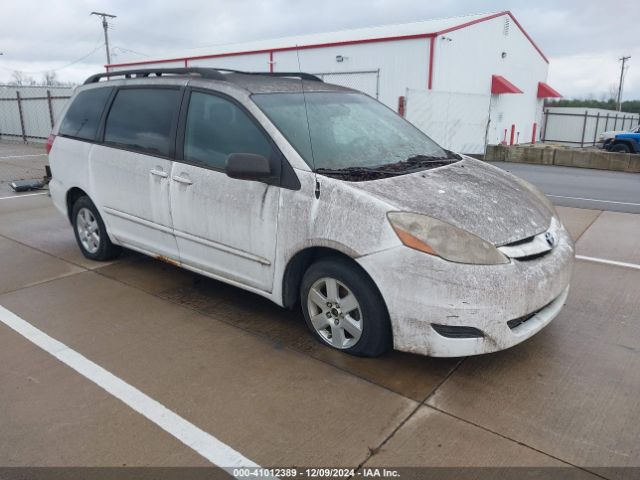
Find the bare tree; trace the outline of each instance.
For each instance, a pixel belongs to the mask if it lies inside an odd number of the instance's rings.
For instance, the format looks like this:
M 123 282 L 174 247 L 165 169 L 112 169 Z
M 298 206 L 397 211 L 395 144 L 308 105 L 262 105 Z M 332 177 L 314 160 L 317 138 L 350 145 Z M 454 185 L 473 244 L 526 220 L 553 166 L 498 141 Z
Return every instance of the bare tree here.
M 60 85 L 60 82 L 57 77 L 57 73 L 54 71 L 49 71 L 44 73 L 42 78 L 42 82 L 44 86 L 56 86 Z
M 10 85 L 20 86 L 31 85 L 35 85 L 36 83 L 34 79 L 20 71 L 16 70 L 12 72 L 12 81 L 9 82 Z
M 18 86 L 20 86 L 24 85 L 25 77 L 23 73 L 23 72 L 16 70 L 17 71 L 13 71 L 11 76 L 12 80 L 11 80 L 10 84 Z

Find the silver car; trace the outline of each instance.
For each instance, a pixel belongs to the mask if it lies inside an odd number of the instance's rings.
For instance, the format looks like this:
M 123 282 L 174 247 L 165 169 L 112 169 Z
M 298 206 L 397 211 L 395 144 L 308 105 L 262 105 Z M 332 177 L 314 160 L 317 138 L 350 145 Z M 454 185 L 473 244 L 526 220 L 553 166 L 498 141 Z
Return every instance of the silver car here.
M 70 219 L 81 252 L 90 259 L 106 260 L 117 256 L 123 246 L 261 295 L 286 308 L 300 308 L 311 333 L 326 345 L 355 355 L 377 356 L 392 348 L 431 356 L 459 356 L 486 353 L 510 347 L 536 334 L 558 314 L 567 298 L 574 255 L 573 244 L 549 200 L 532 185 L 488 164 L 443 149 L 397 114 L 362 93 L 325 83 L 308 74 L 261 74 L 193 68 L 131 71 L 95 75 L 78 88 L 49 139 L 50 191 L 56 207 Z

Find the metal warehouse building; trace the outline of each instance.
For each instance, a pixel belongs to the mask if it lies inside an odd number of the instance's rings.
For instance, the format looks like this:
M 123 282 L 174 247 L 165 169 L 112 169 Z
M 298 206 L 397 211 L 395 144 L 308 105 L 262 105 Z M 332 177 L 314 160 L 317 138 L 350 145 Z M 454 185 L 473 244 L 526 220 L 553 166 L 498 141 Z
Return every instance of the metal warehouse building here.
M 486 143 L 528 143 L 538 139 L 544 98 L 561 96 L 547 84 L 548 59 L 511 13 L 506 12 L 439 19 L 396 25 L 381 26 L 213 47 L 199 53 L 171 58 L 107 65 L 109 71 L 152 66 L 172 67 L 202 66 L 254 71 L 290 72 L 303 71 L 318 74 L 326 81 L 361 90 L 397 110 L 445 147 L 466 153 L 482 153 Z

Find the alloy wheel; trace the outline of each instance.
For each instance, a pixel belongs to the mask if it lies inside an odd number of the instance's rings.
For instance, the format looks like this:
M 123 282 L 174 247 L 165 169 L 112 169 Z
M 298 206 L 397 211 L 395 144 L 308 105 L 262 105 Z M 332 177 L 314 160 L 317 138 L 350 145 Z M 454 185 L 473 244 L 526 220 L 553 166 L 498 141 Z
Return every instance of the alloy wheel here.
M 310 319 L 314 329 L 325 342 L 338 349 L 346 349 L 354 346 L 359 340 L 362 334 L 363 321 L 361 308 L 357 299 L 351 290 L 344 284 L 333 278 L 324 277 L 317 280 L 310 288 L 307 299 L 307 306 Z

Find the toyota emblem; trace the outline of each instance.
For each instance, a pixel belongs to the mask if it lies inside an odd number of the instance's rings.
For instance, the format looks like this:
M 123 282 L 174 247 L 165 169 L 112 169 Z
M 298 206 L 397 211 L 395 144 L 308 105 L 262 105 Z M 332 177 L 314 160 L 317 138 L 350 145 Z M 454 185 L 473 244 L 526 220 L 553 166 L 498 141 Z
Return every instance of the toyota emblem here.
M 550 232 L 546 232 L 545 235 L 545 239 L 550 247 L 553 247 L 555 244 L 555 240 L 556 242 L 554 235 Z

